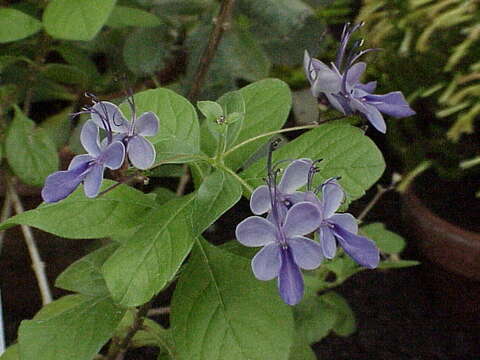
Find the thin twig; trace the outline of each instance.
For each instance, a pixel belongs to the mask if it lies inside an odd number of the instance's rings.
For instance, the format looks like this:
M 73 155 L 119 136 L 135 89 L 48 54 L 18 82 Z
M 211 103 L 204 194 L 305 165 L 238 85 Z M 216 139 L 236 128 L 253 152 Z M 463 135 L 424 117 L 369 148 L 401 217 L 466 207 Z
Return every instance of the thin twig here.
M 131 341 L 137 332 L 142 329 L 145 318 L 151 306 L 151 302 L 148 302 L 140 307 L 135 315 L 132 325 L 125 336 L 121 341 L 115 341 L 113 340 L 105 360 L 122 360 L 129 346 Z
M 11 200 L 10 196 L 8 192 L 5 192 L 5 196 L 3 206 L 2 205 L 2 210 L 0 216 L 0 223 L 2 223 L 7 219 L 10 217 L 12 208 L 11 204 Z M 5 233 L 5 230 L 1 231 L 0 232 L 0 254 L 3 245 L 3 241 Z
M 183 172 L 182 176 L 180 177 L 178 185 L 176 191 L 176 195 L 178 196 L 182 196 L 184 193 L 187 185 L 190 180 L 190 175 L 189 170 L 187 164 L 184 164 L 182 168 Z
M 149 310 L 147 314 L 148 317 L 163 315 L 171 313 L 170 312 L 170 307 L 160 307 L 158 308 L 154 308 Z
M 381 185 L 377 185 L 377 191 L 375 195 L 366 206 L 362 211 L 360 215 L 357 218 L 358 221 L 361 222 L 369 212 L 381 198 L 390 188 L 385 188 Z
M 45 265 L 41 258 L 30 227 L 26 225 L 21 225 L 21 227 L 24 237 L 32 262 L 32 267 L 35 274 L 40 291 L 43 305 L 49 304 L 52 300 L 52 297 L 47 277 L 45 273 Z M 23 206 L 16 190 L 10 179 L 6 178 L 6 187 L 16 214 L 22 214 L 24 210 Z

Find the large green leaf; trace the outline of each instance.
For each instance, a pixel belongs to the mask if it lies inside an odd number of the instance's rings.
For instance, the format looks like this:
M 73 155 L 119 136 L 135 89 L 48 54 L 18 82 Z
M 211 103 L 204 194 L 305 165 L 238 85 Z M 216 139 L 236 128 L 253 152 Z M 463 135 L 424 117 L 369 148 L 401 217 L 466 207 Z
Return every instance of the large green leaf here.
M 193 241 L 193 235 L 187 217 L 191 212 L 191 204 L 194 198 L 192 195 L 178 199 L 172 200 L 153 212 L 143 220 L 144 224 L 132 237 L 122 244 L 103 266 L 103 273 L 108 287 L 115 301 L 123 306 L 137 306 L 146 302 L 163 288 L 173 278 L 183 261 L 190 251 Z
M 59 162 L 55 144 L 44 130 L 39 128 L 35 128 L 34 122 L 25 116 L 19 108 L 15 106 L 15 116 L 9 127 L 5 141 L 5 151 L 8 162 L 15 174 L 25 183 L 42 187 L 45 177 L 58 169 Z
M 19 329 L 19 336 L 20 356 L 22 360 L 91 360 L 94 356 L 109 339 L 123 316 L 125 310 L 118 307 L 107 297 L 90 297 L 82 295 L 70 295 L 55 301 L 45 307 L 31 320 L 23 320 Z
M 0 8 L 0 43 L 9 42 L 19 40 L 34 34 L 40 30 L 42 26 L 40 21 L 18 10 L 9 8 Z
M 381 153 L 372 140 L 359 129 L 349 125 L 332 123 L 320 126 L 302 135 L 273 153 L 273 161 L 288 159 L 309 158 L 313 160 L 324 159 L 318 164 L 320 171 L 315 178 L 314 184 L 318 184 L 327 178 L 341 176 L 340 182 L 347 194 L 349 200 L 357 199 L 363 195 L 365 191 L 379 179 L 385 168 L 385 163 Z M 261 159 L 241 174 L 244 179 L 254 187 L 261 185 L 265 176 L 265 160 Z
M 155 27 L 161 25 L 162 21 L 155 15 L 147 11 L 141 9 L 124 6 L 117 5 L 113 10 L 106 24 L 107 26 L 114 27 L 123 27 L 127 26 L 138 27 Z
M 192 227 L 196 234 L 200 234 L 213 223 L 225 212 L 236 204 L 241 197 L 242 193 L 242 189 L 240 183 L 231 175 L 221 170 L 216 170 L 205 178 L 197 192 L 193 206 L 192 221 Z
M 171 325 L 178 355 L 182 359 L 208 360 L 212 359 L 241 360 L 287 359 L 293 336 L 293 323 L 291 309 L 281 301 L 274 282 L 263 282 L 255 279 L 251 271 L 250 261 L 231 254 L 200 240 L 195 248 L 193 257 L 180 278 L 173 296 L 171 315 Z
M 245 103 L 246 113 L 242 128 L 235 143 L 237 144 L 261 134 L 280 129 L 287 119 L 292 104 L 291 94 L 287 84 L 277 79 L 265 79 L 249 85 L 239 90 L 244 99 Z M 253 153 L 269 140 L 267 136 L 246 145 L 231 153 L 226 157 L 225 161 L 228 166 L 235 170 L 239 168 Z
M 184 162 L 191 154 L 198 154 L 200 150 L 199 127 L 197 114 L 195 109 L 188 100 L 172 91 L 164 88 L 158 88 L 145 91 L 138 93 L 134 96 L 138 116 L 147 111 L 151 111 L 157 114 L 160 121 L 159 133 L 155 136 L 148 139 L 154 144 L 157 153 L 156 156 L 156 161 Z M 122 104 L 122 109 L 126 115 L 129 113 L 128 106 Z
M 120 185 L 102 196 L 92 199 L 85 196 L 81 187 L 66 199 L 57 203 L 48 204 L 44 203 L 37 208 L 12 217 L 0 225 L 0 229 L 6 229 L 18 224 L 23 224 L 38 228 L 62 237 L 75 239 L 82 238 L 96 238 L 108 236 L 128 229 L 137 226 L 142 222 L 144 217 L 156 204 L 154 199 L 131 187 L 124 185 Z M 104 180 L 103 190 L 116 183 L 112 181 Z
M 87 41 L 93 39 L 108 19 L 115 5 L 116 0 L 53 0 L 48 3 L 43 15 L 43 23 L 48 34 L 55 38 L 70 40 L 82 40 Z
M 95 251 L 85 256 L 72 264 L 58 276 L 55 282 L 55 286 L 68 290 L 88 295 L 96 296 L 109 294 L 105 281 L 101 272 L 101 268 L 103 264 L 108 258 L 118 247 L 116 244 L 110 244 Z

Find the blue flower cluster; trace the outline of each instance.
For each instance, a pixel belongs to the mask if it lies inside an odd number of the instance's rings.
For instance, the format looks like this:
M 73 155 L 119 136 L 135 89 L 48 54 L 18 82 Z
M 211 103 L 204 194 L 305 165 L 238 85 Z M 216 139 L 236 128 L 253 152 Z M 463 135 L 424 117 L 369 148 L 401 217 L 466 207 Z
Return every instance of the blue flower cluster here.
M 120 109 L 113 103 L 101 101 L 95 101 L 93 106 L 85 108 L 81 113 L 88 113 L 92 117 L 83 126 L 80 137 L 81 143 L 87 152 L 87 154 L 78 155 L 73 158 L 67 170 L 55 172 L 47 177 L 41 194 L 44 201 L 50 203 L 57 202 L 65 198 L 73 192 L 80 183 L 84 183 L 84 191 L 86 196 L 92 198 L 98 195 L 103 178 L 105 167 L 114 170 L 120 168 L 124 162 L 126 153 L 132 165 L 139 169 L 147 169 L 153 165 L 155 158 L 155 150 L 153 146 L 144 136 L 154 136 L 158 131 L 159 121 L 156 115 L 151 112 L 144 113 L 137 120 L 133 100 L 129 99 L 132 111 L 132 121 L 126 120 Z M 106 132 L 106 136 L 101 142 L 99 136 L 99 127 Z

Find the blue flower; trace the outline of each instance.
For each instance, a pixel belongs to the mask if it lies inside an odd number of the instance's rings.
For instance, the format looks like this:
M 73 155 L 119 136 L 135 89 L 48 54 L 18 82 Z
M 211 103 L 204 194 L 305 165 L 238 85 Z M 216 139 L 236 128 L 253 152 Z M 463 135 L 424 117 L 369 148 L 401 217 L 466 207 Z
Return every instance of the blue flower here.
M 348 43 L 352 34 L 360 27 L 362 23 L 351 26 L 348 22 L 344 27 L 336 57 L 335 63 L 331 63 L 330 67 L 319 60 L 310 57 L 309 53 L 305 50 L 304 63 L 305 73 L 310 83 L 313 96 L 318 97 L 323 94 L 334 108 L 346 115 L 358 113 L 365 117 L 374 127 L 382 133 L 386 133 L 386 126 L 382 113 L 398 118 L 410 116 L 415 114 L 406 101 L 402 93 L 398 91 L 380 95 L 372 94 L 376 87 L 376 81 L 363 84 L 359 81 L 366 68 L 366 62 L 355 62 L 364 54 L 378 49 L 368 49 L 357 51 L 363 44 L 363 40 L 355 41 L 351 47 L 350 51 L 347 51 Z
M 331 259 L 335 256 L 338 242 L 348 255 L 360 265 L 369 268 L 377 268 L 379 261 L 379 251 L 374 242 L 366 237 L 357 235 L 358 231 L 358 225 L 354 216 L 348 213 L 336 213 L 344 199 L 344 192 L 336 178 L 330 178 L 323 183 L 321 187 L 322 191 L 322 201 L 318 199 L 314 192 L 306 192 L 305 200 L 310 202 L 316 205 L 321 215 L 320 225 L 317 231 L 319 235 L 322 253 L 326 258 Z
M 103 146 L 100 145 L 99 138 L 99 129 L 93 121 L 89 120 L 83 126 L 80 137 L 83 147 L 87 150 L 88 154 L 78 155 L 73 158 L 69 166 L 68 170 L 55 172 L 47 177 L 43 188 L 41 194 L 44 201 L 50 203 L 57 202 L 65 198 L 73 192 L 79 184 L 83 182 L 85 195 L 92 198 L 97 196 L 103 179 L 104 168 L 117 169 L 121 167 L 125 157 L 125 149 L 123 143 L 119 141 L 106 142 Z
M 132 109 L 132 118 L 130 123 L 125 117 L 119 107 L 112 103 L 104 101 L 95 102 L 93 106 L 88 109 L 94 122 L 103 129 L 109 132 L 117 133 L 115 139 L 123 141 L 126 146 L 126 150 L 129 159 L 133 166 L 142 170 L 150 168 L 153 164 L 155 160 L 155 149 L 151 143 L 144 136 L 152 136 L 156 135 L 159 129 L 159 121 L 157 116 L 152 112 L 146 112 L 136 119 L 135 108 L 133 100 L 128 99 Z M 112 121 L 105 123 L 103 114 Z

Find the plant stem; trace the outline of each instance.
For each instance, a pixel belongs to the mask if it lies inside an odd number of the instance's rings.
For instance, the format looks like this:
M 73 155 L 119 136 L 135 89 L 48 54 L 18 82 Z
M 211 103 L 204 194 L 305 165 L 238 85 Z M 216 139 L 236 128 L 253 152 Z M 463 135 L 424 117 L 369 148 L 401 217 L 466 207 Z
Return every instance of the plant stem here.
M 241 147 L 264 137 L 265 137 L 277 134 L 282 133 L 300 130 L 311 129 L 320 126 L 319 124 L 312 124 L 310 125 L 305 125 L 299 126 L 283 129 L 273 131 L 261 134 L 252 138 L 250 138 L 236 145 L 223 154 L 224 157 L 227 156 Z
M 5 194 L 4 202 L 2 208 L 2 210 L 0 216 L 0 223 L 2 223 L 7 220 L 6 219 L 10 217 L 12 208 L 11 200 L 8 190 Z M 5 234 L 5 230 L 1 231 L 0 232 L 0 254 L 3 244 L 3 239 Z
M 155 316 L 169 314 L 171 309 L 169 308 L 171 307 L 158 307 L 160 308 L 155 308 L 148 310 L 147 315 L 147 316 L 152 317 L 150 316 Z
M 151 302 L 148 302 L 140 307 L 135 315 L 132 325 L 125 336 L 121 341 L 117 341 L 113 340 L 105 360 L 122 360 L 129 346 L 131 341 L 135 335 L 142 327 L 145 319 L 151 306 Z
M 377 185 L 377 191 L 373 198 L 370 201 L 362 211 L 358 217 L 357 218 L 358 221 L 361 222 L 369 212 L 376 204 L 381 198 L 385 193 L 392 189 L 391 187 L 385 188 L 381 185 Z
M 32 261 L 32 267 L 34 271 L 40 291 L 43 305 L 49 304 L 52 300 L 52 297 L 45 271 L 45 265 L 41 258 L 30 227 L 26 225 L 21 225 L 21 229 Z M 24 209 L 20 199 L 10 179 L 6 177 L 6 187 L 15 210 L 16 214 L 23 214 Z

